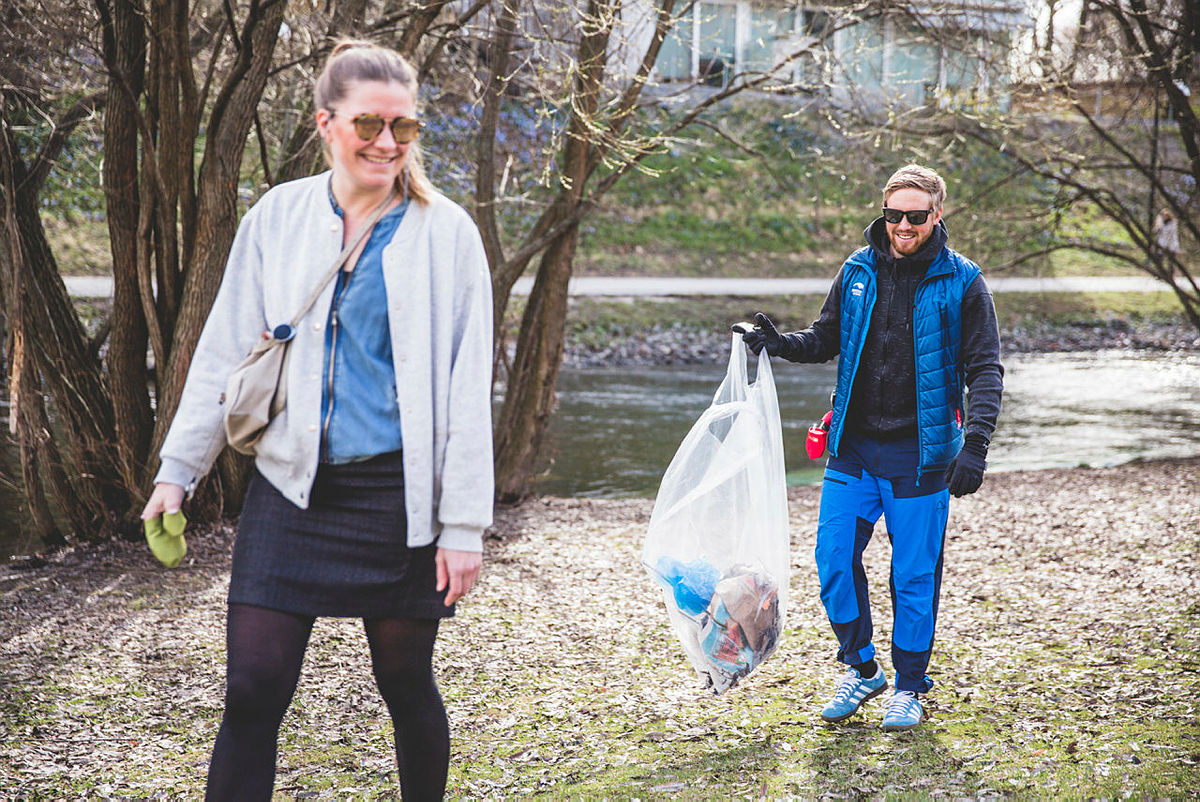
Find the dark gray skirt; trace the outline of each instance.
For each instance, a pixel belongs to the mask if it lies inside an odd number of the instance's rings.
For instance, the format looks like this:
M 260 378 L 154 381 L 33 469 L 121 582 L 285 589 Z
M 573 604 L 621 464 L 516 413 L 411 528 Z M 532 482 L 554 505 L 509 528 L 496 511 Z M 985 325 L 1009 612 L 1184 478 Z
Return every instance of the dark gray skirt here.
M 338 465 L 320 464 L 312 490 L 309 509 L 301 509 L 288 500 L 256 470 L 251 481 L 239 524 L 233 557 L 228 601 L 310 616 L 381 618 L 439 618 L 453 616 L 454 608 L 443 605 L 445 591 L 436 591 L 435 543 L 414 549 L 408 546 L 401 452 L 391 452 L 361 462 Z

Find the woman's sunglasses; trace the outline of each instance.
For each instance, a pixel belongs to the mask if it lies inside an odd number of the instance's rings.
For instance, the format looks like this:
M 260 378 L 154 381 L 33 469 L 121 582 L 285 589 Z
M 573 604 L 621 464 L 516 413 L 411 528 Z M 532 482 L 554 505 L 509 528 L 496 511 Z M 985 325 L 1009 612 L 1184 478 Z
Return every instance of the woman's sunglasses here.
M 910 223 L 915 226 L 919 226 L 924 224 L 933 210 L 908 210 L 906 211 L 887 207 L 883 207 L 882 212 L 885 221 L 890 224 L 899 224 L 903 218 L 907 217 Z
M 386 125 L 390 128 L 394 141 L 398 144 L 407 144 L 417 139 L 424 123 L 410 117 L 398 117 L 388 120 L 376 114 L 368 113 L 358 115 L 350 120 L 358 137 L 365 142 L 369 142 L 375 139 L 382 131 Z M 335 116 L 332 111 L 330 117 Z

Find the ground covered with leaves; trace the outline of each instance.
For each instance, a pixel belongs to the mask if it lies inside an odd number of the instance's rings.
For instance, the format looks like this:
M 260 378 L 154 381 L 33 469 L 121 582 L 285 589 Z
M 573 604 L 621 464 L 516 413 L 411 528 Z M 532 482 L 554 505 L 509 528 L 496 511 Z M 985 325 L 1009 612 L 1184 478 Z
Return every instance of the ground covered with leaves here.
M 1105 468 L 990 475 L 979 495 L 953 502 L 927 724 L 912 733 L 883 733 L 878 701 L 844 724 L 824 725 L 816 714 L 837 681 L 836 647 L 818 600 L 813 551 L 819 494 L 815 487 L 791 491 L 793 578 L 787 629 L 774 656 L 738 687 L 717 698 L 700 689 L 667 622 L 660 593 L 638 562 L 652 501 L 540 499 L 499 512 L 487 549 L 484 577 L 439 638 L 437 667 L 454 737 L 451 798 L 551 797 L 690 798 L 892 795 L 1191 796 L 1200 788 L 1200 459 Z M 224 600 L 233 530 L 223 527 L 190 539 L 191 552 L 181 569 L 161 570 L 138 543 L 65 553 L 37 567 L 0 569 L 0 798 L 199 798 L 222 707 Z M 323 619 L 314 630 L 301 683 L 281 732 L 277 798 L 384 798 L 399 796 L 387 716 L 371 680 L 365 638 L 357 621 Z M 889 549 L 881 524 L 866 554 L 885 668 L 889 633 L 886 586 Z

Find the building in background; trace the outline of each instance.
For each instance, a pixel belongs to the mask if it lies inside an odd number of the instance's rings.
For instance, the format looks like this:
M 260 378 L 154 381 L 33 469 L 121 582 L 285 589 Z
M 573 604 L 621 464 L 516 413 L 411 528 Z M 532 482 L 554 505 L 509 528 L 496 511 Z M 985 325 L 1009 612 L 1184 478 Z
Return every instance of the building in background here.
M 758 0 L 699 0 L 680 15 L 657 60 L 657 77 L 664 82 L 700 81 L 720 87 L 740 75 L 774 70 L 773 83 L 779 90 L 822 94 L 836 101 L 862 100 L 890 105 L 947 107 L 980 104 L 1007 107 L 1014 42 L 1031 23 L 1021 3 L 1010 0 L 949 0 L 945 3 L 924 2 L 908 5 L 884 2 L 870 6 L 772 4 Z M 781 68 L 777 68 L 795 53 L 801 54 Z

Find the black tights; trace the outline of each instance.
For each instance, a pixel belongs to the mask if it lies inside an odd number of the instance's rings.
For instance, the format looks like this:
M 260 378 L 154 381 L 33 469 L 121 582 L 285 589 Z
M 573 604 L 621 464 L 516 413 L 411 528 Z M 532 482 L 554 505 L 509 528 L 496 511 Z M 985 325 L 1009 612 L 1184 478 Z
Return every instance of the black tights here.
M 270 800 L 274 784 L 278 728 L 294 693 L 314 618 L 247 605 L 230 604 L 227 625 L 227 677 L 226 706 L 209 769 L 207 800 Z M 364 621 L 376 682 L 392 717 L 402 794 L 405 801 L 442 799 L 449 764 L 449 732 L 446 714 L 432 674 L 432 653 L 438 627 L 438 620 L 396 619 L 369 619 Z

